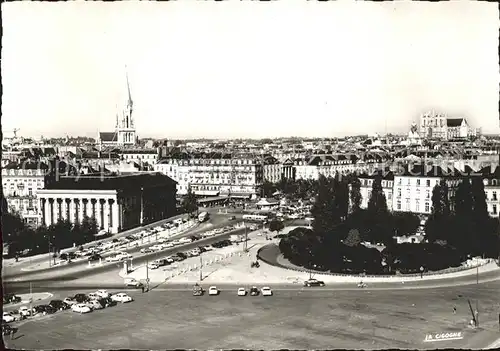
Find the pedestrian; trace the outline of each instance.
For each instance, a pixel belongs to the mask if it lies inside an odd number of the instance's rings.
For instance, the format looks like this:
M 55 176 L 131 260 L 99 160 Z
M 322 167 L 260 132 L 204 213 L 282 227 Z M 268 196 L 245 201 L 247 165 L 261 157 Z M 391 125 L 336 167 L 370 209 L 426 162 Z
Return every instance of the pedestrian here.
M 456 314 L 457 308 L 456 310 L 456 306 L 454 306 L 453 309 L 453 314 Z
M 144 286 L 141 287 L 141 288 L 143 294 L 145 289 Z

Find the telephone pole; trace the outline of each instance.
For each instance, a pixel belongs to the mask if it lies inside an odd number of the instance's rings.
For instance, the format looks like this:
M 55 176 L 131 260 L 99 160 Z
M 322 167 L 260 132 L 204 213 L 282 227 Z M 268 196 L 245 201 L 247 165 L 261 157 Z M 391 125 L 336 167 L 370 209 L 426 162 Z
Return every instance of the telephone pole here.
M 202 266 L 203 268 L 203 262 L 201 254 L 200 255 L 200 270 L 199 272 L 200 284 L 203 279 Z
M 146 292 L 149 292 L 149 263 L 150 262 L 146 261 Z
M 248 235 L 247 226 L 245 222 L 242 223 L 244 223 L 245 231 L 245 235 L 244 248 L 244 252 L 248 252 L 248 243 L 247 245 L 248 239 Z

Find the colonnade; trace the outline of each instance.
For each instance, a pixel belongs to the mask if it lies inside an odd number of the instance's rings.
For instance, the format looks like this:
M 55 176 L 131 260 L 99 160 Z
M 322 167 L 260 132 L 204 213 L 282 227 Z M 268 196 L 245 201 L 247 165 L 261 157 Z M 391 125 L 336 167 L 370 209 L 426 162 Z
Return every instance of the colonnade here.
M 122 204 L 118 201 L 112 198 L 73 198 L 51 197 L 41 197 L 40 204 L 42 224 L 49 226 L 56 223 L 60 220 L 68 220 L 72 223 L 81 223 L 84 217 L 95 218 L 99 228 L 115 233 L 118 231 L 122 221 L 121 214 L 121 210 Z

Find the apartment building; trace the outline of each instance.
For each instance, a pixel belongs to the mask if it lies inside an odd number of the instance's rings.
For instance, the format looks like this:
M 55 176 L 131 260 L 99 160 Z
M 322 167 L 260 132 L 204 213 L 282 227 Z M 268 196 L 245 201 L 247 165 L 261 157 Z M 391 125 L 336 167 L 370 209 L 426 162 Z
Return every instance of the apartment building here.
M 453 199 L 456 188 L 461 180 L 459 171 L 454 168 L 443 169 L 442 167 L 433 165 L 420 165 L 404 165 L 394 176 L 393 206 L 393 211 L 404 212 L 411 212 L 424 215 L 430 215 L 432 208 L 432 192 L 435 186 L 444 178 L 448 186 L 450 200 Z
M 357 167 L 356 161 L 357 157 L 353 155 L 333 154 L 329 155 L 314 155 L 307 158 L 299 159 L 295 160 L 294 164 L 295 172 L 295 179 L 315 180 L 319 179 L 320 175 L 327 177 L 334 177 L 337 173 L 344 174 L 355 171 Z
M 157 149 L 123 149 L 118 152 L 119 157 L 123 160 L 128 162 L 132 162 L 136 163 L 140 165 L 143 164 L 152 166 L 158 162 L 158 155 L 159 153 Z
M 9 211 L 18 213 L 29 226 L 36 227 L 39 223 L 39 210 L 37 200 L 37 194 L 38 190 L 43 189 L 46 181 L 49 169 L 48 165 L 43 163 L 29 162 L 23 163 L 11 163 L 2 168 L 2 177 L 3 193 L 6 200 Z
M 360 208 L 365 209 L 368 207 L 368 203 L 372 192 L 373 182 L 379 172 L 375 172 L 370 174 L 364 173 L 359 175 L 359 179 L 361 184 L 360 191 L 361 197 L 361 201 Z M 393 210 L 393 200 L 394 178 L 394 173 L 390 171 L 388 172 L 384 172 L 381 174 L 382 178 L 381 183 L 384 194 L 386 198 L 387 206 L 388 210 L 391 211 Z
M 213 152 L 215 153 L 184 153 L 172 154 L 158 162 L 154 167 L 155 170 L 169 176 L 178 183 L 178 194 L 182 195 L 187 193 L 189 186 L 196 195 L 203 196 L 226 196 L 246 198 L 254 196 L 260 192 L 259 190 L 263 182 L 263 167 L 261 158 L 247 155 L 243 155 L 239 156 Z
M 477 173 L 482 175 L 485 190 L 486 200 L 489 215 L 492 217 L 498 218 L 500 209 L 500 167 L 496 166 L 497 167 L 486 167 L 482 169 Z

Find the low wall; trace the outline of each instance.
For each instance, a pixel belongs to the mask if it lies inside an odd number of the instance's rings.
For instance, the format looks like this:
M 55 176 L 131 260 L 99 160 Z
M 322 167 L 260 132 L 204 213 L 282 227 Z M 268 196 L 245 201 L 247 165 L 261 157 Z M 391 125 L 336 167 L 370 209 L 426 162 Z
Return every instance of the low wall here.
M 474 273 L 483 271 L 482 268 L 491 263 L 495 263 L 495 266 L 497 266 L 496 262 L 491 259 L 477 266 L 471 267 L 464 266 L 449 268 L 441 271 L 409 274 L 389 275 L 374 275 L 335 273 L 310 270 L 303 268 L 286 266 L 269 260 L 262 256 L 261 253 L 263 250 L 268 249 L 273 246 L 280 250 L 275 244 L 267 244 L 258 249 L 257 254 L 258 259 L 272 266 L 278 267 L 296 272 L 310 275 L 311 273 L 315 275 L 334 277 L 338 277 L 342 280 L 349 281 L 353 279 L 358 280 L 361 278 L 364 280 L 373 281 L 394 281 L 407 280 L 405 281 L 428 279 L 440 279 L 445 278 L 443 275 L 450 277 L 461 275 L 468 275 L 466 274 L 455 274 L 458 273 Z

